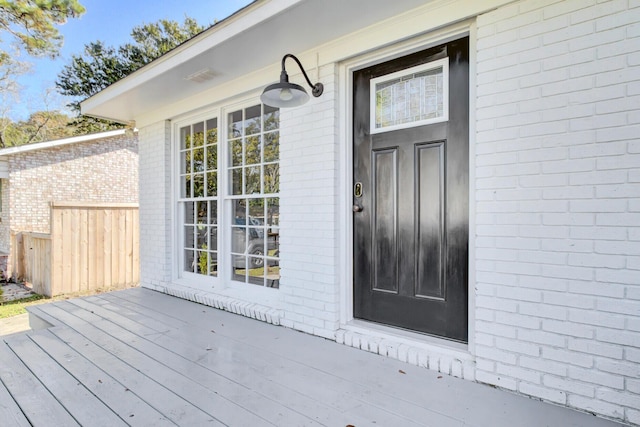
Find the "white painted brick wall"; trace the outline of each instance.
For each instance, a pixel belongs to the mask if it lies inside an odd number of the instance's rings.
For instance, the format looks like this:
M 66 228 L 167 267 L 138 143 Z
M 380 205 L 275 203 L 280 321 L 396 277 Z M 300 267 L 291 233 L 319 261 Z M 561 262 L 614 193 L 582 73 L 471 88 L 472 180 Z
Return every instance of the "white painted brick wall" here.
M 640 425 L 640 261 L 640 48 L 640 3 L 636 0 L 523 0 L 478 17 L 476 191 L 476 301 L 475 348 L 478 380 L 537 397 Z
M 139 130 L 139 146 L 140 160 L 139 164 L 140 182 L 140 250 L 141 282 L 142 286 L 165 290 L 166 285 L 171 281 L 171 218 L 170 214 L 171 188 L 170 182 L 171 176 L 171 151 L 170 146 L 171 126 L 169 121 L 163 121 L 143 128 Z
M 337 220 L 339 147 L 337 141 L 337 72 L 336 65 L 321 66 L 319 79 L 324 85 L 324 94 L 299 108 L 281 110 L 281 147 L 280 151 L 281 227 L 280 243 L 281 257 L 281 272 L 280 291 L 284 300 L 282 325 L 332 339 L 339 325 L 339 241 Z

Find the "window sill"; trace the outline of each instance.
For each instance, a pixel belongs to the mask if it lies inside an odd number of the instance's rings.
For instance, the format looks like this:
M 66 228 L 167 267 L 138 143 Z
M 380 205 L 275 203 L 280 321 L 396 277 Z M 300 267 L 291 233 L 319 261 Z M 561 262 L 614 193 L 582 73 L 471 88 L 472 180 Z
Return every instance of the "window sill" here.
M 276 289 L 263 287 L 235 282 L 224 282 L 219 279 L 212 281 L 211 279 L 197 280 L 198 278 L 187 277 L 174 280 L 170 285 L 173 288 L 191 292 L 200 299 L 229 299 L 238 303 L 259 305 L 269 310 L 281 311 L 281 293 Z M 205 302 L 202 302 L 206 305 L 212 305 Z

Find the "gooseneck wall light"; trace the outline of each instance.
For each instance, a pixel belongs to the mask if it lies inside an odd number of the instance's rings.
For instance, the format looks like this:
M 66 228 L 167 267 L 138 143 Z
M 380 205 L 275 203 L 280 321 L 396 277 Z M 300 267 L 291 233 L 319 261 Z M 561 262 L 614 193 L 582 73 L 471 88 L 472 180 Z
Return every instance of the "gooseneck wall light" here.
M 264 90 L 261 96 L 261 101 L 265 104 L 274 107 L 282 108 L 295 107 L 302 105 L 309 100 L 309 96 L 304 88 L 297 84 L 289 82 L 289 78 L 285 68 L 285 60 L 290 57 L 298 64 L 308 84 L 312 89 L 312 93 L 314 97 L 319 97 L 323 92 L 323 84 L 318 82 L 314 85 L 312 83 L 298 58 L 291 54 L 286 54 L 282 59 L 282 69 L 280 77 L 280 82 L 269 85 Z

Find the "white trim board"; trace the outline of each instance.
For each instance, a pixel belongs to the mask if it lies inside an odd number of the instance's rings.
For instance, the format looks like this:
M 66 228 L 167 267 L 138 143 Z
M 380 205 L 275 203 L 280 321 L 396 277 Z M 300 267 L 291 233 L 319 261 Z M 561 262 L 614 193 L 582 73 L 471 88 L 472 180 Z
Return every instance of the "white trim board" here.
M 351 94 L 353 90 L 352 76 L 354 71 L 388 60 L 400 57 L 468 35 L 470 39 L 470 50 L 476 49 L 475 20 L 468 20 L 446 28 L 366 54 L 354 57 L 340 64 L 339 73 L 339 97 L 338 102 L 340 114 L 340 145 L 343 149 L 341 160 L 339 182 L 341 192 L 339 223 L 342 239 L 339 246 L 346 249 L 341 257 L 340 274 L 340 323 L 343 336 L 353 333 L 374 339 L 398 340 L 404 344 L 434 355 L 451 352 L 456 356 L 452 359 L 469 361 L 473 360 L 474 308 L 473 285 L 475 276 L 469 269 L 468 344 L 463 344 L 415 333 L 408 334 L 401 330 L 354 319 L 353 312 L 353 229 L 351 205 L 351 184 L 353 180 L 352 167 L 353 158 L 352 119 L 351 114 L 345 113 L 352 111 L 352 103 Z M 458 375 L 468 379 L 473 377 L 471 364 L 464 362 L 465 369 Z M 475 84 L 475 77 L 471 73 L 475 68 L 475 63 L 470 63 L 470 88 Z M 472 236 L 470 232 L 469 241 L 469 258 L 474 257 Z M 475 138 L 470 127 L 469 143 L 471 155 Z M 470 125 L 474 120 L 473 103 L 470 99 Z M 469 215 L 470 230 L 474 229 L 471 209 Z M 445 363 L 449 372 L 459 372 L 451 365 Z M 470 157 L 470 173 L 474 166 Z M 475 55 L 471 55 L 470 61 L 475 61 Z M 470 91 L 470 98 L 474 96 L 475 91 Z M 473 187 L 470 181 L 470 198 Z M 369 351 L 380 352 L 359 346 Z
M 121 129 L 117 130 L 78 136 L 43 142 L 28 144 L 10 148 L 0 149 L 0 156 L 5 156 L 44 149 L 79 143 L 88 142 L 100 139 L 104 139 L 112 137 L 124 135 L 127 131 L 127 129 Z

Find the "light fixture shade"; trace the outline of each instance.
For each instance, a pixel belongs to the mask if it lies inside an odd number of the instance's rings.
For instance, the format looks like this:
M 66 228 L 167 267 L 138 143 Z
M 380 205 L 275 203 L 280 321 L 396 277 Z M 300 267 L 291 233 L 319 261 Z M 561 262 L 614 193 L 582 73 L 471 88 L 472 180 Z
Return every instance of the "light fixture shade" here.
M 309 100 L 309 96 L 306 91 L 302 86 L 286 81 L 280 81 L 280 82 L 269 85 L 264 90 L 261 96 L 261 102 L 272 107 L 285 108 L 301 106 Z
M 291 54 L 287 54 L 282 58 L 281 67 L 280 81 L 265 88 L 261 96 L 261 100 L 263 104 L 279 108 L 284 108 L 301 106 L 309 100 L 309 96 L 306 91 L 302 86 L 289 82 L 289 78 L 285 68 L 285 59 L 290 58 L 296 62 L 300 68 L 308 84 L 312 89 L 312 94 L 315 98 L 321 96 L 323 92 L 323 85 L 319 82 L 314 85 L 309 78 L 298 58 Z

